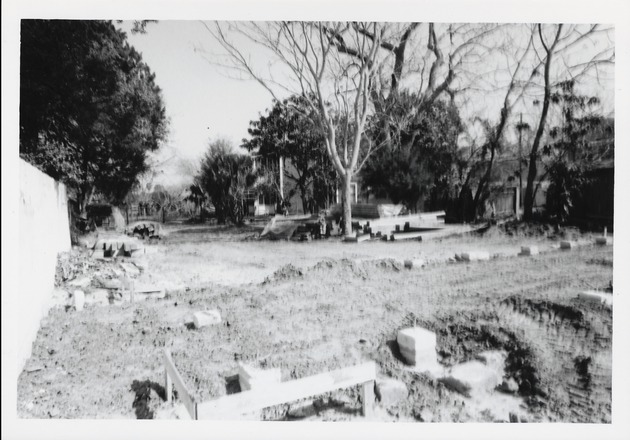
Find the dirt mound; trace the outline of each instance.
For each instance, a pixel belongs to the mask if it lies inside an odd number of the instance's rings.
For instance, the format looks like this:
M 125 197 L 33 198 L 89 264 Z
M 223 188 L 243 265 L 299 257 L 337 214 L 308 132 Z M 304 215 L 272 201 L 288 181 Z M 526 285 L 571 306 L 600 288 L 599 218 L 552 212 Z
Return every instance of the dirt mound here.
M 517 295 L 506 298 L 501 303 L 508 306 L 515 311 L 537 320 L 559 321 L 563 325 L 567 325 L 572 327 L 576 330 L 590 330 L 590 324 L 585 318 L 584 312 L 575 307 L 556 303 L 549 301 L 529 299 Z
M 613 267 L 613 259 L 603 258 L 600 259 L 594 258 L 587 261 L 587 264 L 598 265 L 606 267 Z
M 326 276 L 338 276 L 340 277 L 349 275 L 354 277 L 358 277 L 366 280 L 369 274 L 365 267 L 365 263 L 353 261 L 348 259 L 342 259 L 340 260 L 325 260 L 321 261 L 309 269 L 309 273 L 321 276 L 323 272 L 329 274 Z
M 547 236 L 551 233 L 554 233 L 558 230 L 548 224 L 542 223 L 527 223 L 515 220 L 511 220 L 499 225 L 497 229 L 509 236 L 528 237 L 538 237 Z
M 364 266 L 370 268 L 375 268 L 387 271 L 391 271 L 398 272 L 404 269 L 404 265 L 401 261 L 393 259 L 383 259 L 379 260 L 375 260 L 369 261 L 363 263 Z
M 266 284 L 275 281 L 285 281 L 303 277 L 303 273 L 301 269 L 297 268 L 291 264 L 288 264 L 275 271 L 271 277 L 267 277 L 263 283 Z

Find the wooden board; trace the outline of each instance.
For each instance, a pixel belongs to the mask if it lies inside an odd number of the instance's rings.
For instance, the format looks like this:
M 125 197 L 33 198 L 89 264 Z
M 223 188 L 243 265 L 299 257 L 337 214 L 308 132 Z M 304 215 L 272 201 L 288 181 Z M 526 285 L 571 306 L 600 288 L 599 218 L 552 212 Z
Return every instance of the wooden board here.
M 414 239 L 416 240 L 421 239 L 424 232 L 393 232 L 392 236 L 394 240 L 407 240 Z
M 165 374 L 166 378 L 165 383 L 167 401 L 172 401 L 172 392 L 171 381 L 178 392 L 178 396 L 188 411 L 192 419 L 197 419 L 197 405 L 194 399 L 191 395 L 182 378 L 175 366 L 169 350 L 165 348 L 164 352 Z
M 272 406 L 318 395 L 328 392 L 361 384 L 373 383 L 376 377 L 376 366 L 373 361 L 355 366 L 341 369 L 287 382 L 282 382 L 270 389 L 259 391 L 254 390 L 228 395 L 221 398 L 197 404 L 197 414 L 199 419 L 224 419 Z M 363 391 L 363 412 L 370 415 L 374 397 L 370 392 L 368 384 Z

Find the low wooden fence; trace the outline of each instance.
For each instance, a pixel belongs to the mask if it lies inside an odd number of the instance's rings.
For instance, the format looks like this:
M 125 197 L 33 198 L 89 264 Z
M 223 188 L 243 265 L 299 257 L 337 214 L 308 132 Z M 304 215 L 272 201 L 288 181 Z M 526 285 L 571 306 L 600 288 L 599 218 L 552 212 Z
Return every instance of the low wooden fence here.
M 375 400 L 374 391 L 376 376 L 376 364 L 371 362 L 327 372 L 303 378 L 275 384 L 269 389 L 246 391 L 203 402 L 197 402 L 191 394 L 175 365 L 169 351 L 165 349 L 164 353 L 165 373 L 165 386 L 167 401 L 171 403 L 173 386 L 177 389 L 178 397 L 183 403 L 192 419 L 229 419 L 261 409 L 294 401 L 362 384 L 362 412 L 365 417 L 371 417 L 373 413 Z

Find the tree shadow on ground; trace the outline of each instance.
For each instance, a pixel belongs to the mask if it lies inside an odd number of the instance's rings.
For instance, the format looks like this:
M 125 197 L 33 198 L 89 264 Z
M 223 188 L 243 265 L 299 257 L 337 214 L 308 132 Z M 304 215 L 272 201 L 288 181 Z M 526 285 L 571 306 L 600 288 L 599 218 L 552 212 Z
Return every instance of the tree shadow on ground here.
M 134 380 L 131 386 L 131 390 L 136 394 L 132 406 L 135 409 L 136 419 L 154 419 L 154 412 L 150 409 L 149 404 L 151 397 L 151 390 L 155 391 L 158 397 L 163 400 L 166 400 L 165 388 L 161 385 L 155 382 L 147 380 L 142 381 Z
M 362 414 L 362 406 L 333 398 L 332 396 L 328 398 L 315 399 L 310 405 L 306 405 L 296 412 L 287 411 L 279 420 L 282 421 L 296 421 L 310 419 L 315 416 L 319 416 L 323 413 L 329 410 L 334 410 L 334 413 L 341 414 L 345 414 L 353 416 L 358 416 Z

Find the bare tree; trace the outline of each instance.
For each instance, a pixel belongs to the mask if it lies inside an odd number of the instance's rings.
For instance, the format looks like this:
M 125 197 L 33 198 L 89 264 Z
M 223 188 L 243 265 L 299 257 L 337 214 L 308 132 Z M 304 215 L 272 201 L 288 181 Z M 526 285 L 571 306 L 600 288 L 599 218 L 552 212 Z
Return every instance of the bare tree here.
M 221 45 L 226 55 L 224 66 L 256 80 L 278 100 L 278 93 L 298 94 L 303 97 L 325 135 L 326 150 L 342 183 L 344 226 L 347 235 L 351 233 L 351 186 L 353 178 L 375 147 L 364 135 L 367 117 L 372 110 L 370 95 L 373 88 L 382 58 L 378 52 L 386 27 L 379 23 L 310 22 L 221 23 L 216 22 L 204 25 Z M 257 70 L 253 54 L 245 52 L 242 42 L 254 43 L 258 49 L 263 48 L 273 57 L 266 72 Z
M 567 80 L 579 81 L 586 78 L 593 70 L 597 76 L 602 66 L 613 65 L 615 56 L 614 45 L 611 38 L 612 28 L 604 27 L 597 25 L 575 25 L 555 24 L 549 25 L 537 24 L 532 27 L 537 36 L 535 48 L 537 60 L 533 64 L 532 74 L 536 76 L 541 66 L 543 67 L 543 82 L 538 87 L 542 89 L 543 100 L 533 141 L 529 154 L 529 163 L 526 188 L 524 200 L 524 220 L 531 220 L 536 192 L 538 186 L 535 182 L 538 172 L 537 168 L 539 157 L 540 146 L 544 135 L 553 90 L 560 83 Z

